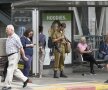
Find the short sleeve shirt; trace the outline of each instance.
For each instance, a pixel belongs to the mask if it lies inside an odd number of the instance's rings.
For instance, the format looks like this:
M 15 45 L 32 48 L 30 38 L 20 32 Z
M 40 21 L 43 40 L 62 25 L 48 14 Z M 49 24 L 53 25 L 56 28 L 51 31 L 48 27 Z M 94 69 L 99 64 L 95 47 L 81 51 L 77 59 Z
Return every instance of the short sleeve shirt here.
M 87 46 L 87 44 L 78 43 L 77 47 L 82 51 L 86 50 Z
M 6 53 L 9 54 L 14 53 L 19 51 L 19 49 L 23 47 L 19 37 L 18 35 L 14 33 L 12 36 L 7 38 L 6 43 Z

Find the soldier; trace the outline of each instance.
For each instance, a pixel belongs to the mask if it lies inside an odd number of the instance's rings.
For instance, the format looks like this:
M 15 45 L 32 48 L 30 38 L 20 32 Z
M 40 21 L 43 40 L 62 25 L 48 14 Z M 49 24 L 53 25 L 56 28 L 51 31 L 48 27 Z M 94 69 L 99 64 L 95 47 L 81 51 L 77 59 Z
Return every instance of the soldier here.
M 57 23 L 55 23 L 56 31 L 55 29 L 53 36 L 52 34 L 52 39 L 55 44 L 56 42 L 56 44 L 58 47 L 60 51 L 60 52 L 56 49 L 54 48 L 55 64 L 54 62 L 54 78 L 58 78 L 57 71 L 60 70 L 60 77 L 66 77 L 64 78 L 68 77 L 63 73 L 64 66 L 65 54 L 65 44 L 66 42 L 64 34 L 61 30 L 60 27 L 61 24 Z

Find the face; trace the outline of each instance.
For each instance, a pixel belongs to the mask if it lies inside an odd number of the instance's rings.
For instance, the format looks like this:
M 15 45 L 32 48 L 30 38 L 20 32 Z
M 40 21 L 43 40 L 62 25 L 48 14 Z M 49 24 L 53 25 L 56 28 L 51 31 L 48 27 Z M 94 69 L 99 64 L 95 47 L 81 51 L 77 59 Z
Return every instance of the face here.
M 82 39 L 84 40 L 81 40 L 81 43 L 85 44 L 86 43 L 86 39 Z
M 58 30 L 59 28 L 58 24 L 56 23 L 54 26 L 54 30 Z
M 9 28 L 6 28 L 6 31 L 7 35 L 10 35 L 8 36 L 12 35 L 13 31 Z
M 61 30 L 64 30 L 65 28 L 66 27 L 61 27 Z
M 29 34 L 29 38 L 31 38 L 33 36 L 33 32 L 31 31 Z

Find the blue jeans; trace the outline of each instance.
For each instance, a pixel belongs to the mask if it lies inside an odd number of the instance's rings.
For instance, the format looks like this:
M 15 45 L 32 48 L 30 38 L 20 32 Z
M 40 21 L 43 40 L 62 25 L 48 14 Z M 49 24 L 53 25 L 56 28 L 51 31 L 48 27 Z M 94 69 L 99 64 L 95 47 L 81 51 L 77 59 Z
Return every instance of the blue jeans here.
M 24 61 L 23 75 L 24 74 L 27 78 L 29 75 L 31 64 L 33 57 L 29 55 L 26 55 L 26 56 L 28 59 L 28 61 Z

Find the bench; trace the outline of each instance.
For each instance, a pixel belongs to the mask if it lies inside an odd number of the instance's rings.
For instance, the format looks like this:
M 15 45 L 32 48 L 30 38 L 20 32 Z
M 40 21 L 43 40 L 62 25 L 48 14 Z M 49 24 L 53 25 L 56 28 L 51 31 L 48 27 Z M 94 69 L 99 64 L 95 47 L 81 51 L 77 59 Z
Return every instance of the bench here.
M 75 50 L 76 56 L 76 63 L 73 64 L 75 64 L 75 68 L 73 69 L 77 69 L 77 68 L 80 69 L 81 72 L 83 70 L 84 72 L 84 66 L 87 71 L 86 67 L 87 68 L 91 66 L 90 65 L 89 62 L 85 61 L 84 60 L 82 54 L 81 55 L 77 49 Z M 97 63 L 100 64 L 104 64 L 102 65 L 106 64 L 106 60 L 100 59 L 96 59 Z M 83 68 L 81 71 L 82 66 Z M 85 73 L 81 74 L 84 75 L 84 74 Z M 77 66 L 78 67 L 76 67 L 76 66 Z

